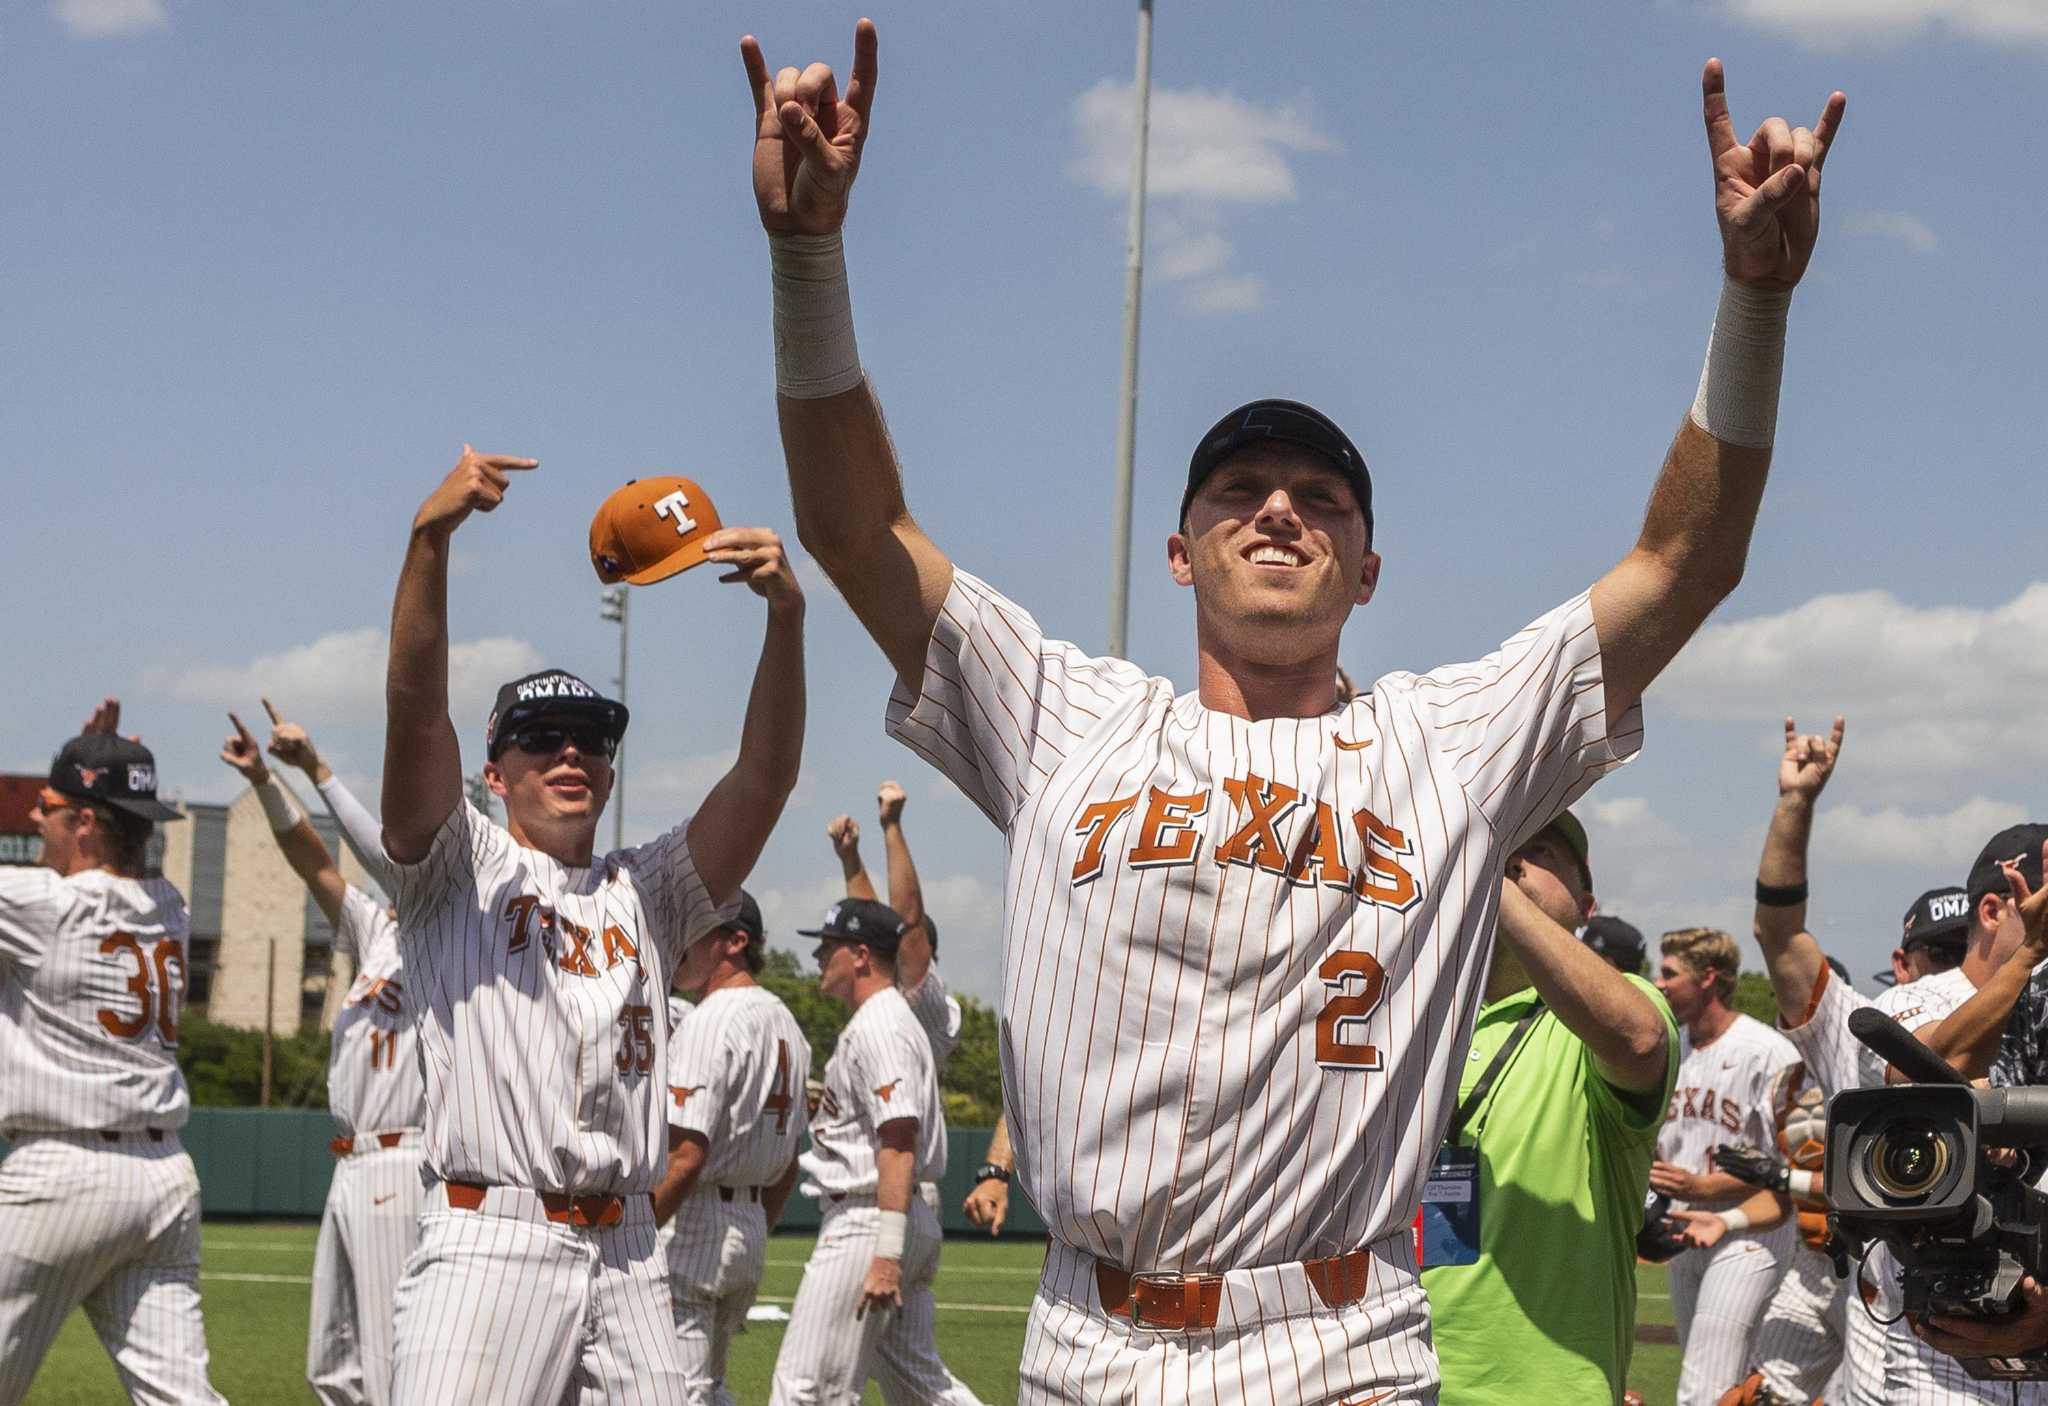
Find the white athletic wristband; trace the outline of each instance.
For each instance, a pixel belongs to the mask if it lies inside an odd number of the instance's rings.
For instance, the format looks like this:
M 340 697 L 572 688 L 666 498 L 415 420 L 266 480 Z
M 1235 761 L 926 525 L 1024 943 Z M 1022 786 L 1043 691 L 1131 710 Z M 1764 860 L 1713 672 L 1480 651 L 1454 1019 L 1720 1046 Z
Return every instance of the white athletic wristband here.
M 1822 1195 L 1823 1185 L 1823 1177 L 1821 1173 L 1806 1170 L 1792 1169 L 1788 1175 L 1788 1190 L 1792 1195 L 1808 1199 L 1817 1199 Z
M 770 237 L 773 292 L 773 321 L 777 391 L 793 399 L 816 399 L 838 394 L 860 385 L 863 376 L 854 331 L 848 281 L 840 234 L 824 235 L 779 235 Z
M 1749 1217 L 1738 1208 L 1718 1213 L 1725 1225 L 1727 1233 L 1736 1234 L 1748 1229 L 1751 1223 Z
M 1791 293 L 1764 292 L 1725 279 L 1706 359 L 1691 415 L 1692 421 L 1710 435 L 1726 444 L 1754 448 L 1770 448 L 1774 441 Z
M 261 783 L 253 786 L 270 827 L 274 833 L 282 834 L 293 829 L 299 821 L 300 812 L 290 792 L 273 773 Z
M 901 1261 L 904 1255 L 908 1216 L 906 1212 L 882 1210 L 878 1212 L 878 1224 L 875 1253 L 877 1257 Z

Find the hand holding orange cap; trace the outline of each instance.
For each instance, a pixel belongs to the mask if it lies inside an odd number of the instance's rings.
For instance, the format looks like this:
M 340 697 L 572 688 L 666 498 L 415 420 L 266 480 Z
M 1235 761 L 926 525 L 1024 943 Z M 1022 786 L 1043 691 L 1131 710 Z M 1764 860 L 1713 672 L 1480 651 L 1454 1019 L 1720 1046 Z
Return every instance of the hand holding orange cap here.
M 658 582 L 707 560 L 703 540 L 722 529 L 719 514 L 707 495 L 693 480 L 677 476 L 658 476 L 630 481 L 607 498 L 594 517 L 590 531 L 590 557 L 601 581 L 644 585 Z

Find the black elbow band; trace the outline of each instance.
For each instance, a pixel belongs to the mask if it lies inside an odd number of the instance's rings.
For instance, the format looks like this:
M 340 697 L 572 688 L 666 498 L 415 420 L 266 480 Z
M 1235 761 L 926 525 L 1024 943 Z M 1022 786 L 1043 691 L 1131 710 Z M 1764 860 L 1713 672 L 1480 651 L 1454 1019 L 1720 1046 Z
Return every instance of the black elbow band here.
M 1809 886 L 1806 882 L 1785 886 L 1768 885 L 1759 880 L 1755 886 L 1755 900 L 1758 905 L 1769 907 L 1790 907 L 1805 903 L 1809 896 Z

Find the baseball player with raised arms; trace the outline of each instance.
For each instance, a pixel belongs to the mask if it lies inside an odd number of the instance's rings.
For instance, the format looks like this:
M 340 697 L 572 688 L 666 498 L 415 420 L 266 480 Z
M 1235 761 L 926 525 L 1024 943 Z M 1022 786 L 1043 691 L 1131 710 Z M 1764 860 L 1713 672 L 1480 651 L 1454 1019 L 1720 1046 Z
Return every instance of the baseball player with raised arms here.
M 154 823 L 184 818 L 157 798 L 155 757 L 138 740 L 118 736 L 119 702 L 108 697 L 58 753 L 32 812 L 43 846 L 38 868 L 0 868 L 0 1133 L 13 1145 L 0 1165 L 0 1406 L 20 1404 L 67 1315 L 82 1305 L 131 1400 L 153 1406 L 216 1406 L 199 1294 L 200 1196 L 195 1170 L 177 1135 L 189 1116 L 189 1092 L 176 1058 L 189 929 L 185 900 L 168 880 L 144 876 Z
M 347 881 L 287 787 L 268 768 L 255 739 L 232 712 L 233 731 L 220 757 L 251 784 L 282 853 L 335 930 L 335 951 L 354 962 L 354 977 L 334 1021 L 328 1065 L 328 1105 L 337 1131 L 331 1145 L 337 1160 L 316 1243 L 306 1374 L 315 1394 L 329 1406 L 382 1406 L 391 1398 L 393 1295 L 413 1246 L 426 1193 L 420 1174 L 424 1089 L 414 1043 L 415 1013 L 407 998 L 395 919 L 386 904 Z M 274 734 L 269 751 L 313 774 L 322 766 L 304 730 L 295 727 L 288 742 Z M 274 727 L 284 722 L 265 698 Z
M 1752 1335 L 1797 1240 L 1788 1202 L 1713 1166 L 1713 1147 L 1732 1138 L 1760 1146 L 1772 1140 L 1777 1126 L 1771 1091 L 1781 1072 L 1799 1061 L 1785 1037 L 1731 1006 L 1740 948 L 1729 934 L 1703 927 L 1664 934 L 1656 983 L 1684 1031 L 1682 1062 L 1649 1176 L 1649 1187 L 1670 1197 L 1674 1213 L 1689 1221 L 1691 1247 L 1669 1262 L 1672 1307 L 1682 1356 L 1677 1406 L 1712 1406 L 1749 1370 Z
M 553 669 L 504 684 L 484 732 L 485 779 L 506 809 L 502 828 L 464 800 L 458 738 L 448 715 L 446 581 L 451 535 L 472 511 L 496 509 L 512 475 L 536 463 L 466 450 L 417 513 L 400 575 L 392 621 L 382 813 L 384 848 L 393 863 L 401 947 L 426 1085 L 426 1166 L 436 1180 L 396 1299 L 394 1403 L 632 1401 L 678 1406 L 688 1398 L 650 1199 L 667 1149 L 667 994 L 684 948 L 721 923 L 796 782 L 803 730 L 802 596 L 774 532 L 725 528 L 702 540 L 708 558 L 767 601 L 768 623 L 736 761 L 689 819 L 647 844 L 601 854 L 594 844 L 627 711 L 570 674 Z
M 877 90 L 878 39 L 863 19 L 844 100 L 829 66 L 771 71 L 751 35 L 741 45 L 755 107 L 754 192 L 772 254 L 778 409 L 800 536 L 895 667 L 889 729 L 952 778 L 1007 839 L 1001 1057 L 1019 1172 L 1053 1239 L 1026 1336 L 1020 1400 L 1434 1402 L 1436 1373 L 1409 1229 L 1448 1118 L 1490 958 L 1499 873 L 1514 849 L 1640 744 L 1639 695 L 1738 580 L 1770 460 L 1788 304 L 1815 244 L 1821 166 L 1844 109 L 1835 94 L 1812 132 L 1772 118 L 1744 145 L 1733 134 L 1718 60 L 1706 65 L 1702 94 L 1726 281 L 1699 394 L 1673 440 L 1636 544 L 1607 575 L 1472 664 L 1385 676 L 1340 706 L 1335 681 L 1341 627 L 1379 582 L 1370 479 L 1359 451 L 1329 417 L 1292 401 L 1258 401 L 1227 414 L 1196 446 L 1167 559 L 1174 581 L 1194 590 L 1198 649 L 1195 691 L 1047 637 L 1026 611 L 954 564 L 910 515 L 890 438 L 857 354 L 841 233 Z
M 822 1099 L 811 1123 L 811 1149 L 801 1157 L 805 1193 L 819 1199 L 822 1217 L 818 1238 L 802 1278 L 775 1369 L 770 1406 L 856 1406 L 870 1377 L 878 1378 L 890 1403 L 945 1403 L 949 1406 L 979 1406 L 977 1398 L 947 1370 L 935 1351 L 932 1285 L 942 1234 L 936 1214 L 914 1188 L 944 1175 L 947 1155 L 937 1074 L 927 1035 L 902 994 L 893 962 L 906 928 L 901 916 L 877 901 L 849 897 L 831 906 L 819 928 L 798 932 L 816 939 L 820 991 L 854 1010 L 828 1062 Z
M 807 1124 L 802 1086 L 812 1060 L 809 1045 L 785 1004 L 755 980 L 766 959 L 761 911 L 752 896 L 741 891 L 737 916 L 691 944 L 678 967 L 674 986 L 697 1000 L 670 1037 L 667 1068 L 669 1151 L 666 1171 L 653 1196 L 656 1219 L 671 1231 L 663 1239 L 686 1388 L 691 1406 L 733 1406 L 724 1379 L 731 1336 L 742 1330 L 764 1271 L 768 1233 L 794 1183 L 795 1162 Z
M 1894 972 L 1916 976 L 1867 999 L 1835 975 L 1807 923 L 1809 842 L 1817 802 L 1840 759 L 1846 721 L 1837 716 L 1829 735 L 1799 733 L 1794 718 L 1785 719 L 1777 798 L 1759 862 L 1754 925 L 1778 1006 L 1779 1022 L 1826 1098 L 1844 1089 L 1881 1086 L 1886 1080 L 1886 1064 L 1851 1035 L 1847 1017 L 1860 1006 L 1873 1006 L 1916 1034 L 1928 1035 L 1969 999 L 2024 935 L 2015 904 L 1993 892 L 1965 905 L 1971 919 L 1958 965 L 1942 965 L 1956 954 L 1954 942 L 1902 943 Z M 1848 1406 L 1977 1406 L 2048 1403 L 2041 1383 L 1985 1383 L 1970 1378 L 1958 1365 L 1913 1336 L 1903 1316 L 1897 1260 L 1878 1243 L 1857 1268 L 1858 1284 L 1848 1306 L 1844 1378 Z M 1947 917 L 1953 905 L 1937 890 L 1921 896 L 1937 913 Z M 1917 924 L 1911 909 L 1905 919 L 1909 930 Z

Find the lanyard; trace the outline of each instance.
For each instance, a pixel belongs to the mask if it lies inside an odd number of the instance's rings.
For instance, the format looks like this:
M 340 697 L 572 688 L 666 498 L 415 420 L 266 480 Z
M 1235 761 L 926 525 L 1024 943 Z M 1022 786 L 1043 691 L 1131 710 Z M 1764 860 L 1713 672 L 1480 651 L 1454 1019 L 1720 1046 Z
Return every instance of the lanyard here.
M 1495 1055 L 1470 1093 L 1460 1104 L 1447 1133 L 1446 1144 L 1457 1145 L 1471 1119 L 1485 1101 L 1494 1084 L 1533 1025 L 1546 1012 L 1539 998 L 1529 1011 L 1520 1019 Z

